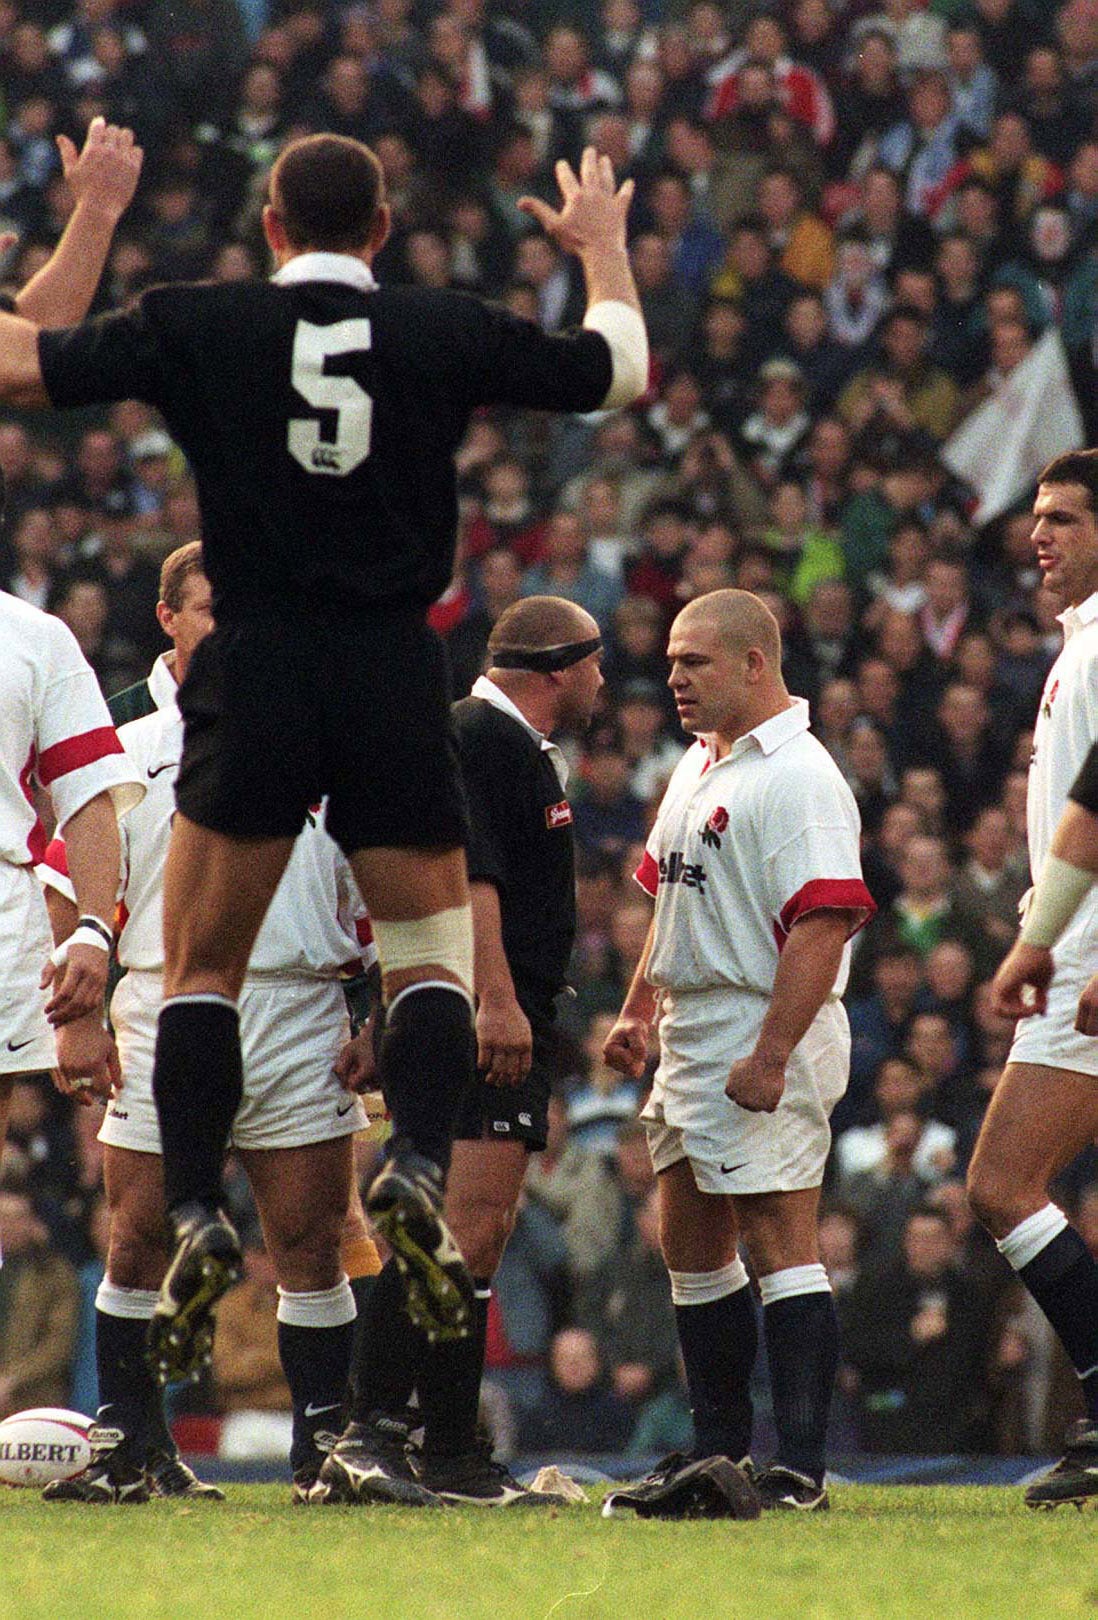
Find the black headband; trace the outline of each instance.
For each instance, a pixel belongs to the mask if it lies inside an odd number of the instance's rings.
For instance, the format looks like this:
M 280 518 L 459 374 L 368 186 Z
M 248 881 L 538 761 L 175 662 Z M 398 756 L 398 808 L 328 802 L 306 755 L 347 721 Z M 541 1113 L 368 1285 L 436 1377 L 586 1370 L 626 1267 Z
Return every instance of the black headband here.
M 542 649 L 501 648 L 489 651 L 492 666 L 503 669 L 519 669 L 542 673 L 556 672 L 569 667 L 601 649 L 601 636 L 597 635 L 582 641 L 566 643 Z

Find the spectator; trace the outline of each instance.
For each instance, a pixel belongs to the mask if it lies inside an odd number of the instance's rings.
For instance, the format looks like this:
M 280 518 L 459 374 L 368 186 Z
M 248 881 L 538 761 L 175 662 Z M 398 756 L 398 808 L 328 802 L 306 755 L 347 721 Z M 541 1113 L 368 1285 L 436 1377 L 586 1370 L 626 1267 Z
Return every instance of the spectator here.
M 978 1438 L 983 1414 L 985 1345 L 980 1338 L 981 1321 L 968 1278 L 958 1265 L 956 1246 L 948 1220 L 939 1210 L 913 1209 L 904 1226 L 901 1255 L 881 1269 L 866 1269 L 855 1285 L 844 1313 L 845 1353 L 860 1379 L 861 1441 L 866 1450 L 897 1453 L 949 1453 L 971 1448 Z
M 571 1453 L 612 1452 L 625 1447 L 635 1418 L 629 1403 L 609 1387 L 594 1336 L 581 1328 L 569 1328 L 557 1333 L 550 1348 L 549 1381 L 541 1397 L 519 1426 L 521 1448 L 534 1453 Z
M 30 1197 L 23 1192 L 0 1189 L 0 1231 L 3 1235 L 4 1264 L 0 1271 L 0 1417 L 38 1406 L 64 1407 L 68 1400 L 79 1305 L 79 1290 L 76 1275 L 68 1262 L 50 1251 L 48 1229 L 36 1213 Z

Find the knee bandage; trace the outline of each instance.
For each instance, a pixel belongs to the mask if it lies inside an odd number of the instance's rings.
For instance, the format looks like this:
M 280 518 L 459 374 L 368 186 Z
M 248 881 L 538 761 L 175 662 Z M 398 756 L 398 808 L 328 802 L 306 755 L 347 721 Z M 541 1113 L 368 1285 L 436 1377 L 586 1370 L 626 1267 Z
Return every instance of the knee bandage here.
M 468 996 L 472 998 L 474 979 L 474 949 L 471 905 L 467 904 L 413 920 L 385 920 L 370 918 L 383 974 L 431 966 L 446 969 L 454 975 Z

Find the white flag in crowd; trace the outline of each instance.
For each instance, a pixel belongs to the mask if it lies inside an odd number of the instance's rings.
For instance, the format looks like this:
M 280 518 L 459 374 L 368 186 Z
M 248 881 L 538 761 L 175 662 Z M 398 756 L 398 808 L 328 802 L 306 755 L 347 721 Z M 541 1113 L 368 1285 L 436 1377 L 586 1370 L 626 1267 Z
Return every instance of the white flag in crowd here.
M 942 458 L 951 471 L 971 485 L 980 498 L 973 520 L 979 526 L 1002 514 L 1034 485 L 1041 470 L 1056 455 L 1085 446 L 1084 427 L 1070 380 L 1065 352 L 1058 330 L 1050 329 L 986 401 L 973 410 L 943 447 Z

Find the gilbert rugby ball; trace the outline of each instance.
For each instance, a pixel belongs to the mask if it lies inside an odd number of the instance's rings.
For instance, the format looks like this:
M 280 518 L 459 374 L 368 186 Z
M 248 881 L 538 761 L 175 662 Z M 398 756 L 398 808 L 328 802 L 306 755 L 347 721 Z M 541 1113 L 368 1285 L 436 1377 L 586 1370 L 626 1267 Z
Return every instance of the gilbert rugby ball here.
M 83 1471 L 91 1461 L 91 1448 L 88 1436 L 91 1420 L 80 1413 L 58 1408 L 35 1408 L 11 1415 L 0 1423 L 0 1482 L 14 1486 L 41 1487 L 56 1479 L 68 1479 Z

